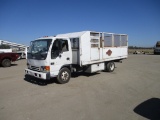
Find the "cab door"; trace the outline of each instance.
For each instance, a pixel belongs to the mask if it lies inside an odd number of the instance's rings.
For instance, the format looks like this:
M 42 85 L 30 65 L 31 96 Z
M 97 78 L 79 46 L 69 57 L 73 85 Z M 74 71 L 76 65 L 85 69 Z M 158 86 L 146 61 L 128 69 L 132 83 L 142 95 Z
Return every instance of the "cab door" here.
M 72 62 L 72 56 L 71 47 L 69 39 L 59 38 L 55 39 L 55 40 L 52 46 L 51 53 L 51 64 L 50 68 L 51 76 L 58 75 L 59 71 L 60 70 L 62 66 L 66 65 L 70 65 Z

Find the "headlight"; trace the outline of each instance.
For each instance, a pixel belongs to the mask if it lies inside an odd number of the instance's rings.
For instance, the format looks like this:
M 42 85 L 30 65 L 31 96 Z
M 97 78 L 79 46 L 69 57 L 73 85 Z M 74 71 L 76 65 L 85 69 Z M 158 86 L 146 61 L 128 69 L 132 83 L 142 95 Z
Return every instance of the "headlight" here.
M 50 70 L 50 66 L 41 66 L 40 69 L 41 72 L 49 72 Z

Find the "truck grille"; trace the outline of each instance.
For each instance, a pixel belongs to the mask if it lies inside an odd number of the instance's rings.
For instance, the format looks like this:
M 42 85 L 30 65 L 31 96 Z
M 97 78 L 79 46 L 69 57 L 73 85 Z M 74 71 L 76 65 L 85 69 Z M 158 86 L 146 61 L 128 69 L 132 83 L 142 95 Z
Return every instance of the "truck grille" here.
M 40 67 L 32 66 L 31 65 L 29 69 L 33 70 L 34 71 L 40 71 Z

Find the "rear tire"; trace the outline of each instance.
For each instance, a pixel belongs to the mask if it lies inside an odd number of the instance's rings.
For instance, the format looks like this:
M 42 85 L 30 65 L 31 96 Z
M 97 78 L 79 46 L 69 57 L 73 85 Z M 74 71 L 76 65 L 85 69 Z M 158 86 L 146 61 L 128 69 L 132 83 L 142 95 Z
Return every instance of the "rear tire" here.
M 113 62 L 108 62 L 106 65 L 106 69 L 104 69 L 108 72 L 113 72 L 115 68 L 115 63 Z
M 71 73 L 69 69 L 65 67 L 66 68 L 62 68 L 59 73 L 57 77 L 57 82 L 61 84 L 64 84 L 69 82 L 71 75 Z
M 2 66 L 5 67 L 10 67 L 11 65 L 11 61 L 8 59 L 4 59 L 2 62 Z

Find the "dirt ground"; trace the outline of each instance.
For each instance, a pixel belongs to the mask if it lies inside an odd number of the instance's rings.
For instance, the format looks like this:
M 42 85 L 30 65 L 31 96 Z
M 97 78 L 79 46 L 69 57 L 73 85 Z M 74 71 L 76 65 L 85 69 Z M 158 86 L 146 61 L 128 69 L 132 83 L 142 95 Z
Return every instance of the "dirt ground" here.
M 26 66 L 26 61 L 25 59 L 17 61 L 11 67 L 7 68 L 0 67 L 0 120 L 137 120 L 160 119 L 160 55 L 129 55 L 128 59 L 124 60 L 123 63 L 116 63 L 116 67 L 115 71 L 111 73 L 103 72 L 99 72 L 95 74 L 78 73 L 72 77 L 69 83 L 62 85 L 55 83 L 55 78 L 48 82 L 33 78 L 25 78 L 24 74 L 24 70 Z

